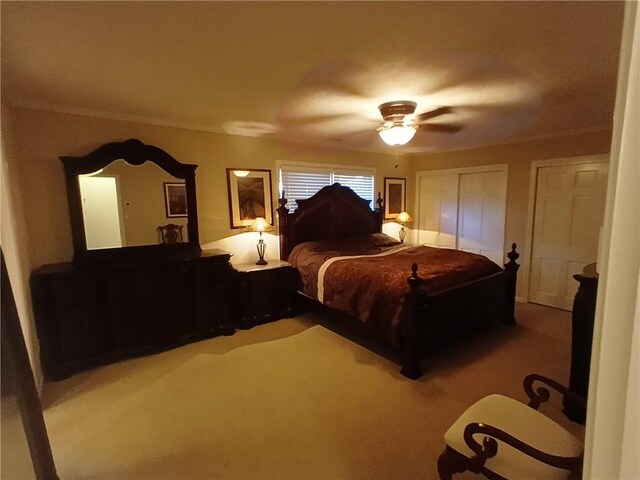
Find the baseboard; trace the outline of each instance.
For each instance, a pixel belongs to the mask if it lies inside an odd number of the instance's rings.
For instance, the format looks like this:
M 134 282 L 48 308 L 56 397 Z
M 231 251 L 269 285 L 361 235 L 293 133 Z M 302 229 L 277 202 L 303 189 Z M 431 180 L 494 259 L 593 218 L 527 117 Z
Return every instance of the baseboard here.
M 523 303 L 527 303 L 525 299 L 523 298 L 525 297 L 522 297 L 516 296 L 515 299 L 516 302 Z

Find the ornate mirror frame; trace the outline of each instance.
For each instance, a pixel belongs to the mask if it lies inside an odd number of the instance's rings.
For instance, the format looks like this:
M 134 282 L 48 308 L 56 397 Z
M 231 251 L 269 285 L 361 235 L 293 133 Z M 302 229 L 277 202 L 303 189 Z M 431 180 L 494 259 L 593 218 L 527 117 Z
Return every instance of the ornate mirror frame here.
M 179 253 L 194 253 L 200 251 L 196 195 L 195 172 L 197 165 L 181 163 L 163 150 L 151 145 L 147 145 L 136 139 L 130 139 L 123 142 L 114 142 L 103 145 L 84 157 L 73 157 L 63 156 L 59 157 L 64 165 L 74 250 L 74 262 L 83 263 L 92 261 L 126 259 L 142 256 L 161 255 Z M 117 160 L 123 160 L 131 165 L 138 166 L 148 161 L 153 163 L 174 177 L 184 179 L 187 199 L 187 223 L 188 242 L 180 243 L 136 246 L 88 250 L 86 238 L 79 179 L 79 175 L 89 174 L 107 166 Z

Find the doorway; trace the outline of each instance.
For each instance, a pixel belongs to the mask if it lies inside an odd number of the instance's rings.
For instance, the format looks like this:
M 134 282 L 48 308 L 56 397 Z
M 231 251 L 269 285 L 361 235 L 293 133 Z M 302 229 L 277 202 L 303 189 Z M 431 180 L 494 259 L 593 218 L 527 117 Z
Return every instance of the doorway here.
M 603 221 L 607 180 L 608 162 L 605 156 L 542 161 L 532 163 L 532 197 L 533 213 L 529 223 L 531 244 L 529 283 L 528 293 L 530 302 L 572 311 L 573 301 L 578 285 L 572 275 L 581 272 L 586 265 L 597 261 L 600 229 Z
M 125 245 L 123 233 L 118 184 L 117 177 L 113 176 L 88 176 L 80 175 L 79 179 L 87 249 L 97 249 L 121 247 Z

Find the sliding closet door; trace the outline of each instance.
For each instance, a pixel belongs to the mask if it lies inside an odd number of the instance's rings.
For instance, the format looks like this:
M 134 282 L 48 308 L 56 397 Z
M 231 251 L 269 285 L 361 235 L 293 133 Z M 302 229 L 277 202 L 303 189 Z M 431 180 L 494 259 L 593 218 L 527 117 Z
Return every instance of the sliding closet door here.
M 459 175 L 459 203 L 458 226 L 458 249 L 484 255 L 499 265 L 503 264 L 504 252 L 504 236 L 506 205 L 506 188 L 507 184 L 506 171 L 487 171 L 489 172 L 465 173 Z
M 439 248 L 454 248 L 484 255 L 500 265 L 504 262 L 504 234 L 506 209 L 507 169 L 506 165 L 491 166 L 423 172 L 417 174 L 417 213 L 418 243 Z
M 431 174 L 419 177 L 418 224 L 418 243 L 439 248 L 456 248 L 457 224 L 458 173 L 444 173 L 442 174 Z

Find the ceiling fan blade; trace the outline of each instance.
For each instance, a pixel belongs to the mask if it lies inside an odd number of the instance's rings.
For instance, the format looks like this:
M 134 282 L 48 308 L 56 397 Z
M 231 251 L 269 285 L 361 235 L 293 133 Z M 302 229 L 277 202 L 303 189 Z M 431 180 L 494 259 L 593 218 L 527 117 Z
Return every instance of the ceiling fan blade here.
M 420 124 L 428 120 L 445 114 L 452 113 L 451 107 L 443 106 L 430 111 L 415 115 L 415 119 L 416 119 L 415 123 Z
M 289 123 L 291 123 L 302 126 L 325 122 L 328 121 L 333 121 L 339 119 L 348 118 L 354 115 L 350 113 L 339 113 L 337 114 L 325 114 L 311 115 L 304 117 L 300 117 L 296 118 Z
M 424 130 L 429 131 L 447 133 L 456 133 L 462 130 L 463 126 L 459 124 L 420 124 L 420 130 Z

